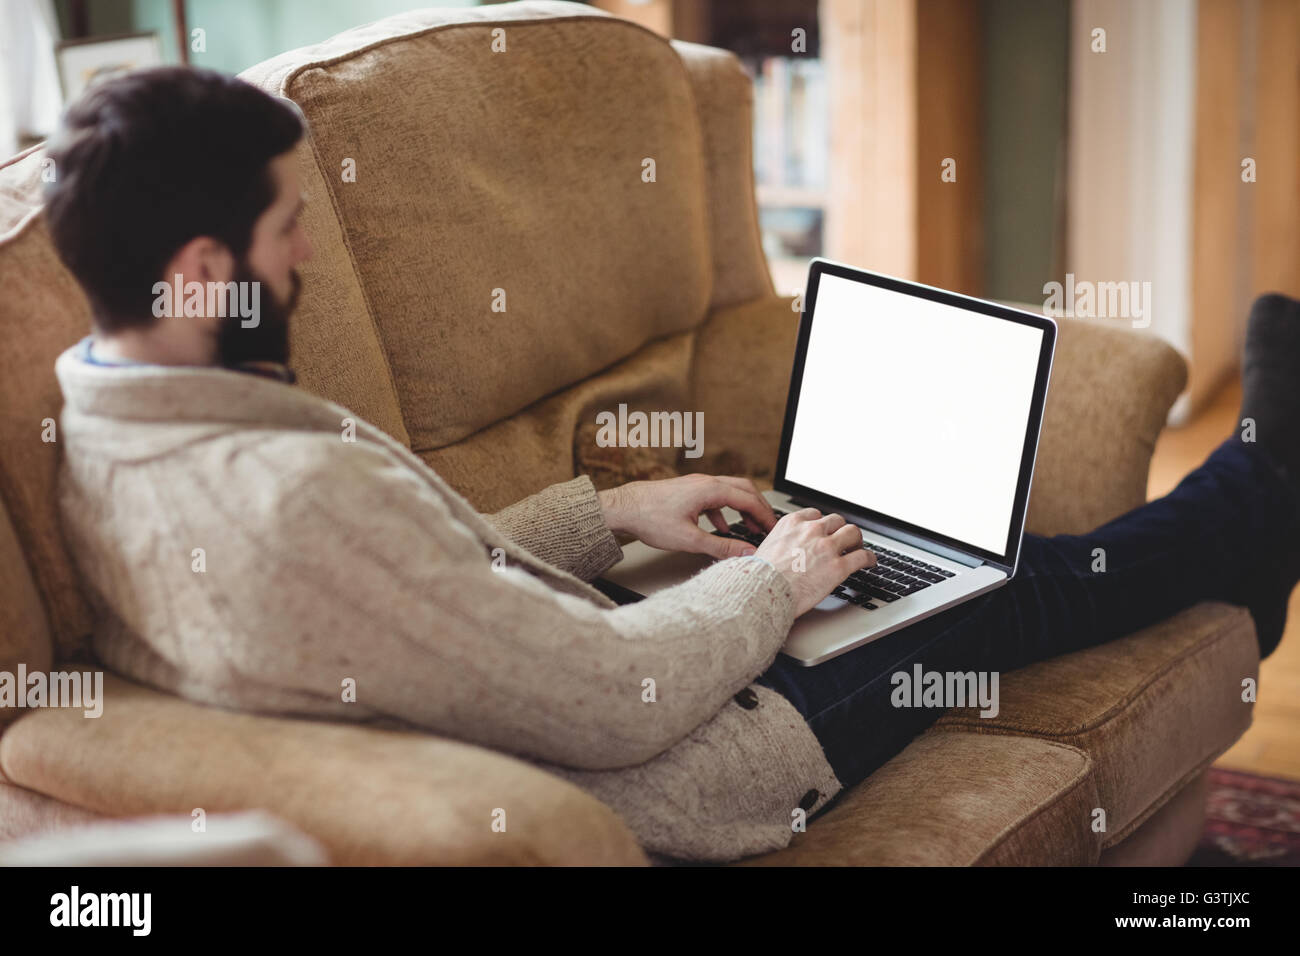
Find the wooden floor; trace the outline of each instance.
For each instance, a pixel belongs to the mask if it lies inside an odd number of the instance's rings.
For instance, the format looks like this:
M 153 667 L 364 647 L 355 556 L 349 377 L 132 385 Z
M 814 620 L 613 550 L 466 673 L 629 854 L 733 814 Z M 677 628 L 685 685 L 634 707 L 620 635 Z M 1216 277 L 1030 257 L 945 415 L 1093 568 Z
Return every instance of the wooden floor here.
M 1270 776 L 1300 780 L 1300 591 L 1299 587 L 1291 598 L 1286 632 L 1280 645 L 1261 665 L 1258 702 L 1255 707 L 1252 727 L 1235 746 L 1219 759 L 1218 766 Z M 1159 497 L 1173 488 L 1183 476 L 1201 463 L 1211 450 L 1234 430 L 1241 396 L 1240 385 L 1235 383 L 1219 394 L 1215 401 L 1186 426 L 1166 430 L 1158 441 L 1152 463 L 1148 491 L 1149 498 Z

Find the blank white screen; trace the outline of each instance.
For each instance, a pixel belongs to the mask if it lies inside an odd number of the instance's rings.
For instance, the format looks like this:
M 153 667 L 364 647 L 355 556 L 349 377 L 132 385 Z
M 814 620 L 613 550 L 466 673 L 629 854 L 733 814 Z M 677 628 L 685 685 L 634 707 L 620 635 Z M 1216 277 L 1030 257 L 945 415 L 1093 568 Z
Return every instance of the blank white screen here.
M 1042 338 L 1040 329 L 822 273 L 785 473 L 789 481 L 997 554 L 1005 553 Z

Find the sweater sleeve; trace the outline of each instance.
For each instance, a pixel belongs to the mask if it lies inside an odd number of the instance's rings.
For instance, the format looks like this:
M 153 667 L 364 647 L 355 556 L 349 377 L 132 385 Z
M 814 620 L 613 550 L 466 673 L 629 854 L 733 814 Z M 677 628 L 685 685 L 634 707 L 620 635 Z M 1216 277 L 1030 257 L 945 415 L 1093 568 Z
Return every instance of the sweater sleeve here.
M 585 581 L 590 581 L 621 560 L 622 551 L 605 521 L 595 487 L 588 476 L 583 475 L 566 482 L 555 484 L 504 509 L 485 517 L 506 536 L 540 559 Z
M 793 593 L 782 575 L 760 558 L 735 558 L 716 563 L 682 584 L 628 606 L 609 608 L 550 587 L 521 566 L 494 568 L 481 539 L 453 516 L 443 498 L 404 463 L 371 446 L 327 439 L 305 449 L 299 437 L 295 448 L 274 448 L 275 438 L 229 466 L 249 473 L 230 476 L 237 487 L 258 487 L 263 493 L 213 521 L 236 522 L 247 543 L 226 558 L 248 564 L 228 570 L 236 590 L 211 599 L 223 601 L 233 638 L 222 643 L 229 671 L 338 702 L 341 683 L 352 679 L 360 707 L 446 736 L 557 764 L 592 771 L 640 764 L 671 747 L 702 724 L 772 663 L 793 622 Z M 295 462 L 292 475 L 276 474 L 286 461 Z

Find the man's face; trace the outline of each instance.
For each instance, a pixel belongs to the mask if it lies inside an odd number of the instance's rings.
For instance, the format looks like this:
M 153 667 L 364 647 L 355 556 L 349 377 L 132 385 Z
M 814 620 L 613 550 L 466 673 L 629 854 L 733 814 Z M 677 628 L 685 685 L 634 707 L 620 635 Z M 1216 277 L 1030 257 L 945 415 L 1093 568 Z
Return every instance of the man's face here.
M 276 188 L 276 197 L 255 223 L 248 252 L 236 266 L 234 282 L 259 282 L 259 321 L 246 327 L 242 315 L 230 315 L 222 320 L 217 340 L 218 363 L 226 367 L 235 367 L 245 362 L 269 361 L 288 363 L 288 320 L 296 304 L 300 282 L 295 266 L 311 257 L 312 249 L 299 220 L 304 203 L 292 153 L 286 153 L 270 162 L 270 173 Z
M 246 264 L 264 285 L 263 293 L 269 292 L 277 303 L 284 305 L 290 301 L 294 290 L 295 267 L 311 257 L 312 248 L 300 221 L 300 214 L 304 205 L 296 163 L 292 153 L 286 153 L 272 160 L 269 166 L 272 179 L 276 186 L 276 198 L 254 224 L 251 243 L 245 259 Z

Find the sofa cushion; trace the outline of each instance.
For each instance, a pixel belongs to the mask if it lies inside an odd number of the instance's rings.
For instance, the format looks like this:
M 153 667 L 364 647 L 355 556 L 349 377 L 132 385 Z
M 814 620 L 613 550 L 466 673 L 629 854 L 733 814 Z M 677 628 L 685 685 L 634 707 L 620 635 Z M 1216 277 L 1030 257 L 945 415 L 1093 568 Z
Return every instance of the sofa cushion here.
M 43 440 L 47 435 L 58 436 L 57 423 L 63 400 L 52 368 L 57 355 L 89 331 L 89 307 L 78 285 L 57 258 L 39 211 L 43 155 L 34 148 L 0 165 L 0 316 L 0 332 L 5 344 L 0 351 L 0 502 L 7 511 L 48 615 L 50 633 L 60 656 L 74 656 L 86 650 L 84 639 L 90 628 L 89 611 L 79 591 L 77 577 L 59 535 L 55 491 L 59 444 Z M 18 593 L 5 588 L 0 601 L 20 600 Z
M 649 340 L 690 329 L 703 320 L 712 290 L 703 142 L 689 75 L 666 38 L 581 4 L 530 0 L 485 8 L 412 11 L 276 58 L 246 72 L 245 77 L 298 102 L 312 125 L 314 148 L 392 367 L 412 447 L 422 453 L 453 443 L 637 352 Z M 654 182 L 643 181 L 643 160 L 655 161 Z
M 106 867 L 177 866 L 327 866 L 329 857 L 318 843 L 283 821 L 262 811 L 204 816 L 204 827 L 196 831 L 191 814 L 168 815 L 126 820 L 103 820 L 0 844 L 0 866 L 85 866 Z
M 53 833 L 100 820 L 103 815 L 77 807 L 56 799 L 4 781 L 0 773 L 0 842 L 31 836 Z
M 909 746 L 859 785 L 845 792 L 783 850 L 736 864 L 768 866 L 1017 865 L 1090 865 L 1098 859 L 1101 841 L 1086 825 L 1097 798 L 1087 755 L 1074 747 L 1034 738 L 934 732 L 919 735 Z
M 204 811 L 211 814 L 262 808 L 319 841 L 337 865 L 645 864 L 646 858 L 628 828 L 613 811 L 577 787 L 520 760 L 471 745 L 420 733 L 372 726 L 255 715 L 202 706 L 105 673 L 102 717 L 89 719 L 69 708 L 28 711 L 0 737 L 0 774 L 14 784 L 88 810 L 117 817 Z M 493 829 L 494 811 L 504 810 L 505 831 Z
M 753 130 L 754 84 L 734 52 L 680 40 L 671 40 L 672 47 L 681 58 L 690 77 L 703 132 L 707 159 L 707 195 L 713 268 L 713 284 L 710 310 L 799 290 L 775 290 L 762 244 L 755 201 Z
M 800 319 L 792 297 L 767 296 L 712 312 L 697 332 L 691 371 L 691 389 L 695 406 L 703 412 L 705 425 L 704 455 L 694 468 L 710 473 L 741 473 L 769 483 L 774 476 Z
M 1107 811 L 1103 847 L 1118 844 L 1239 738 L 1250 725 L 1253 704 L 1243 701 L 1243 679 L 1257 679 L 1259 660 L 1252 621 L 1246 609 L 1205 602 L 1142 631 L 1099 646 L 1046 661 L 1001 676 L 999 713 L 995 718 L 980 718 L 977 710 L 953 709 L 937 721 L 934 730 L 1028 735 L 1077 747 L 1091 756 L 1099 807 Z
M 480 511 L 495 511 L 553 483 L 570 480 L 575 474 L 586 473 L 602 488 L 641 478 L 669 477 L 683 460 L 680 448 L 606 448 L 597 443 L 596 414 L 601 411 L 616 412 L 621 402 L 633 410 L 693 411 L 688 384 L 694 332 L 684 332 L 646 345 L 633 356 L 453 445 L 422 453 L 421 457 Z
M 1089 319 L 1061 319 L 1026 521 L 1026 530 L 1038 534 L 1082 534 L 1146 502 L 1150 457 L 1173 402 L 1187 381 L 1186 362 L 1170 345 L 1152 336 Z
M 307 201 L 300 220 L 313 246 L 313 256 L 297 268 L 304 284 L 290 327 L 291 362 L 301 387 L 346 407 L 409 447 L 409 442 L 388 361 L 359 282 L 353 269 L 345 237 L 309 144 L 304 141 L 296 152 L 302 190 Z
M 19 664 L 24 664 L 28 673 L 48 670 L 52 659 L 53 648 L 44 607 L 5 507 L 0 503 L 0 673 L 16 674 Z M 0 730 L 24 711 L 16 708 L 0 707 Z

